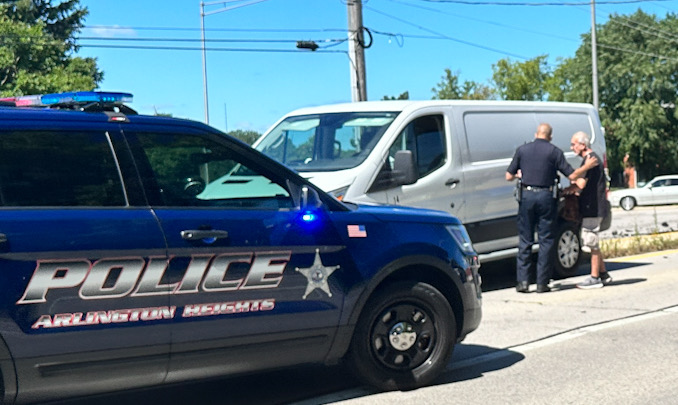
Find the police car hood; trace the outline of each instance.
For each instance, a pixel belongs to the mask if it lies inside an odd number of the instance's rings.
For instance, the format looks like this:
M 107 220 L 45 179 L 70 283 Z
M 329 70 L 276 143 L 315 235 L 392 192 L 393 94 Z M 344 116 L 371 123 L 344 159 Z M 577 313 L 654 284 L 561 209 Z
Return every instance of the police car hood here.
M 379 219 L 385 221 L 415 222 L 420 223 L 432 223 L 455 224 L 461 224 L 460 220 L 446 212 L 435 210 L 409 207 L 382 205 L 369 205 L 361 204 L 357 206 L 356 211 L 363 213 L 370 214 Z

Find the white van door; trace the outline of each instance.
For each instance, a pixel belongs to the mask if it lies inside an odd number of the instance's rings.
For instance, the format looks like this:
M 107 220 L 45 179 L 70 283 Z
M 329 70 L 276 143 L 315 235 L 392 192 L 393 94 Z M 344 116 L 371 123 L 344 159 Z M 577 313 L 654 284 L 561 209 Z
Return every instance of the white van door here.
M 413 184 L 400 186 L 384 190 L 389 204 L 426 208 L 445 211 L 463 220 L 464 210 L 463 174 L 459 168 L 459 152 L 457 142 L 450 134 L 448 120 L 443 113 L 438 112 L 433 114 L 421 115 L 409 121 L 399 133 L 389 149 L 385 164 L 392 169 L 396 152 L 400 150 L 409 150 L 413 153 L 418 173 L 418 180 Z

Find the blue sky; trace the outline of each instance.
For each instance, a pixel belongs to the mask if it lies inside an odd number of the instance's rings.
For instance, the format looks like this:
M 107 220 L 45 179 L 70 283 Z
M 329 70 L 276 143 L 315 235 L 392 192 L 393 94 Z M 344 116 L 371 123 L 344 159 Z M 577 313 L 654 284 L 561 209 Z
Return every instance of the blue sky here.
M 347 37 L 347 0 L 228 0 L 224 3 L 206 6 L 205 28 L 207 45 L 207 73 L 210 125 L 224 131 L 239 129 L 263 132 L 285 113 L 300 107 L 351 101 L 350 78 Z M 591 30 L 591 7 L 576 0 L 496 0 L 487 5 L 455 3 L 441 0 L 363 0 L 363 25 L 373 33 L 373 43 L 365 52 L 368 100 L 375 100 L 409 91 L 410 99 L 430 99 L 446 68 L 459 73 L 461 79 L 489 83 L 492 73 L 492 64 L 505 57 L 518 62 L 548 53 L 550 64 L 556 66 L 558 58 L 572 56 L 581 43 L 581 35 Z M 82 47 L 77 55 L 96 58 L 104 76 L 100 90 L 131 92 L 134 96 L 132 107 L 143 113 L 169 113 L 176 117 L 204 121 L 202 53 L 200 49 L 200 2 L 196 0 L 81 0 L 89 12 L 78 42 Z M 599 0 L 596 9 L 596 22 L 603 25 L 611 13 L 630 14 L 639 9 L 662 18 L 668 13 L 678 11 L 678 0 L 616 4 Z M 294 45 L 296 40 L 314 40 L 320 45 L 320 50 L 299 52 Z M 558 3 L 562 5 L 537 6 L 496 4 L 509 3 Z

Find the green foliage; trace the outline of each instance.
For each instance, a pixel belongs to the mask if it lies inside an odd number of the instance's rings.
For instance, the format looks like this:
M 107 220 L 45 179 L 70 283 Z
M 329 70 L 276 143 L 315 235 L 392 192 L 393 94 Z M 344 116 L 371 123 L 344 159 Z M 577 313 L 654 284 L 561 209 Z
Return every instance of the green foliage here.
M 255 131 L 249 130 L 235 130 L 227 133 L 227 134 L 240 140 L 250 145 L 252 145 L 261 135 L 260 133 Z
M 392 97 L 386 96 L 384 96 L 382 100 L 409 100 L 409 93 L 410 92 L 406 91 L 397 96 L 397 97 L 390 96 Z
M 496 91 L 501 99 L 508 100 L 541 101 L 546 99 L 547 95 L 547 84 L 552 76 L 547 65 L 547 55 L 542 55 L 523 62 L 512 62 L 509 58 L 501 59 L 492 66 L 493 72 L 493 81 L 496 87 Z
M 62 1 L 52 6 L 52 0 L 19 0 L 15 1 L 0 1 L 0 94 L 6 96 L 67 91 L 90 90 L 96 88 L 103 78 L 103 73 L 98 70 L 95 59 L 74 57 L 70 54 L 77 49 L 74 35 L 82 26 L 87 10 L 79 6 L 79 0 Z
M 483 84 L 472 81 L 465 81 L 461 86 L 459 83 L 459 72 L 454 73 L 449 69 L 445 69 L 445 74 L 442 78 L 441 82 L 438 83 L 437 88 L 432 88 L 432 92 L 434 93 L 433 99 L 454 99 L 477 100 L 493 99 L 493 92 L 491 88 Z
M 678 37 L 678 21 L 675 15 L 670 14 L 660 21 L 654 16 L 638 11 L 630 16 L 612 15 L 606 24 L 597 27 L 597 53 L 600 111 L 602 122 L 606 130 L 609 168 L 613 171 L 622 171 L 622 158 L 627 153 L 642 176 L 648 178 L 660 174 L 678 172 L 678 119 L 675 107 L 678 93 L 678 51 L 672 38 Z M 565 59 L 553 75 L 561 94 L 556 99 L 565 101 L 592 102 L 591 41 L 590 34 L 586 34 L 580 47 L 573 58 Z

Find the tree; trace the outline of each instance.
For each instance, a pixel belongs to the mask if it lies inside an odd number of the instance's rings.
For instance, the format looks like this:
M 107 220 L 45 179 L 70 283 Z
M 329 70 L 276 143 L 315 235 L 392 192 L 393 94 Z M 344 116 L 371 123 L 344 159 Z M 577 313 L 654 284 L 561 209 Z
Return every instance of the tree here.
M 62 1 L 53 6 L 53 0 L 21 0 L 11 1 L 0 1 L 0 94 L 6 96 L 71 91 L 94 90 L 103 78 L 103 74 L 97 67 L 95 59 L 75 57 L 73 55 L 77 48 L 75 35 L 83 25 L 87 10 L 79 5 L 79 0 Z
M 397 96 L 397 97 L 390 96 L 392 97 L 386 96 L 384 96 L 382 100 L 409 100 L 409 93 L 410 92 L 406 91 Z
M 548 55 L 542 55 L 523 62 L 512 62 L 509 58 L 501 59 L 495 64 L 492 65 L 493 75 L 492 79 L 495 84 L 497 92 L 502 100 L 510 100 L 541 101 L 546 99 L 547 95 L 547 85 L 552 75 L 548 68 L 546 60 Z
M 624 155 L 628 153 L 632 162 L 643 176 L 649 178 L 657 174 L 674 173 L 678 170 L 678 113 L 675 107 L 678 95 L 678 18 L 671 14 L 660 20 L 639 10 L 630 16 L 612 15 L 604 25 L 597 27 L 598 68 L 600 113 L 603 125 L 606 129 L 609 169 L 620 173 Z M 586 34 L 574 57 L 564 60 L 554 74 L 562 94 L 559 99 L 565 101 L 592 102 L 591 57 L 591 43 L 590 34 Z
M 227 134 L 240 140 L 250 145 L 251 145 L 262 135 L 256 131 L 248 130 L 235 130 L 227 133 Z
M 483 84 L 472 81 L 464 81 L 463 85 L 459 86 L 459 72 L 454 73 L 453 74 L 449 68 L 445 70 L 445 74 L 442 78 L 441 82 L 438 83 L 437 88 L 432 88 L 432 92 L 434 93 L 433 99 L 455 99 L 480 100 L 491 99 L 493 96 L 493 92 L 491 88 Z

